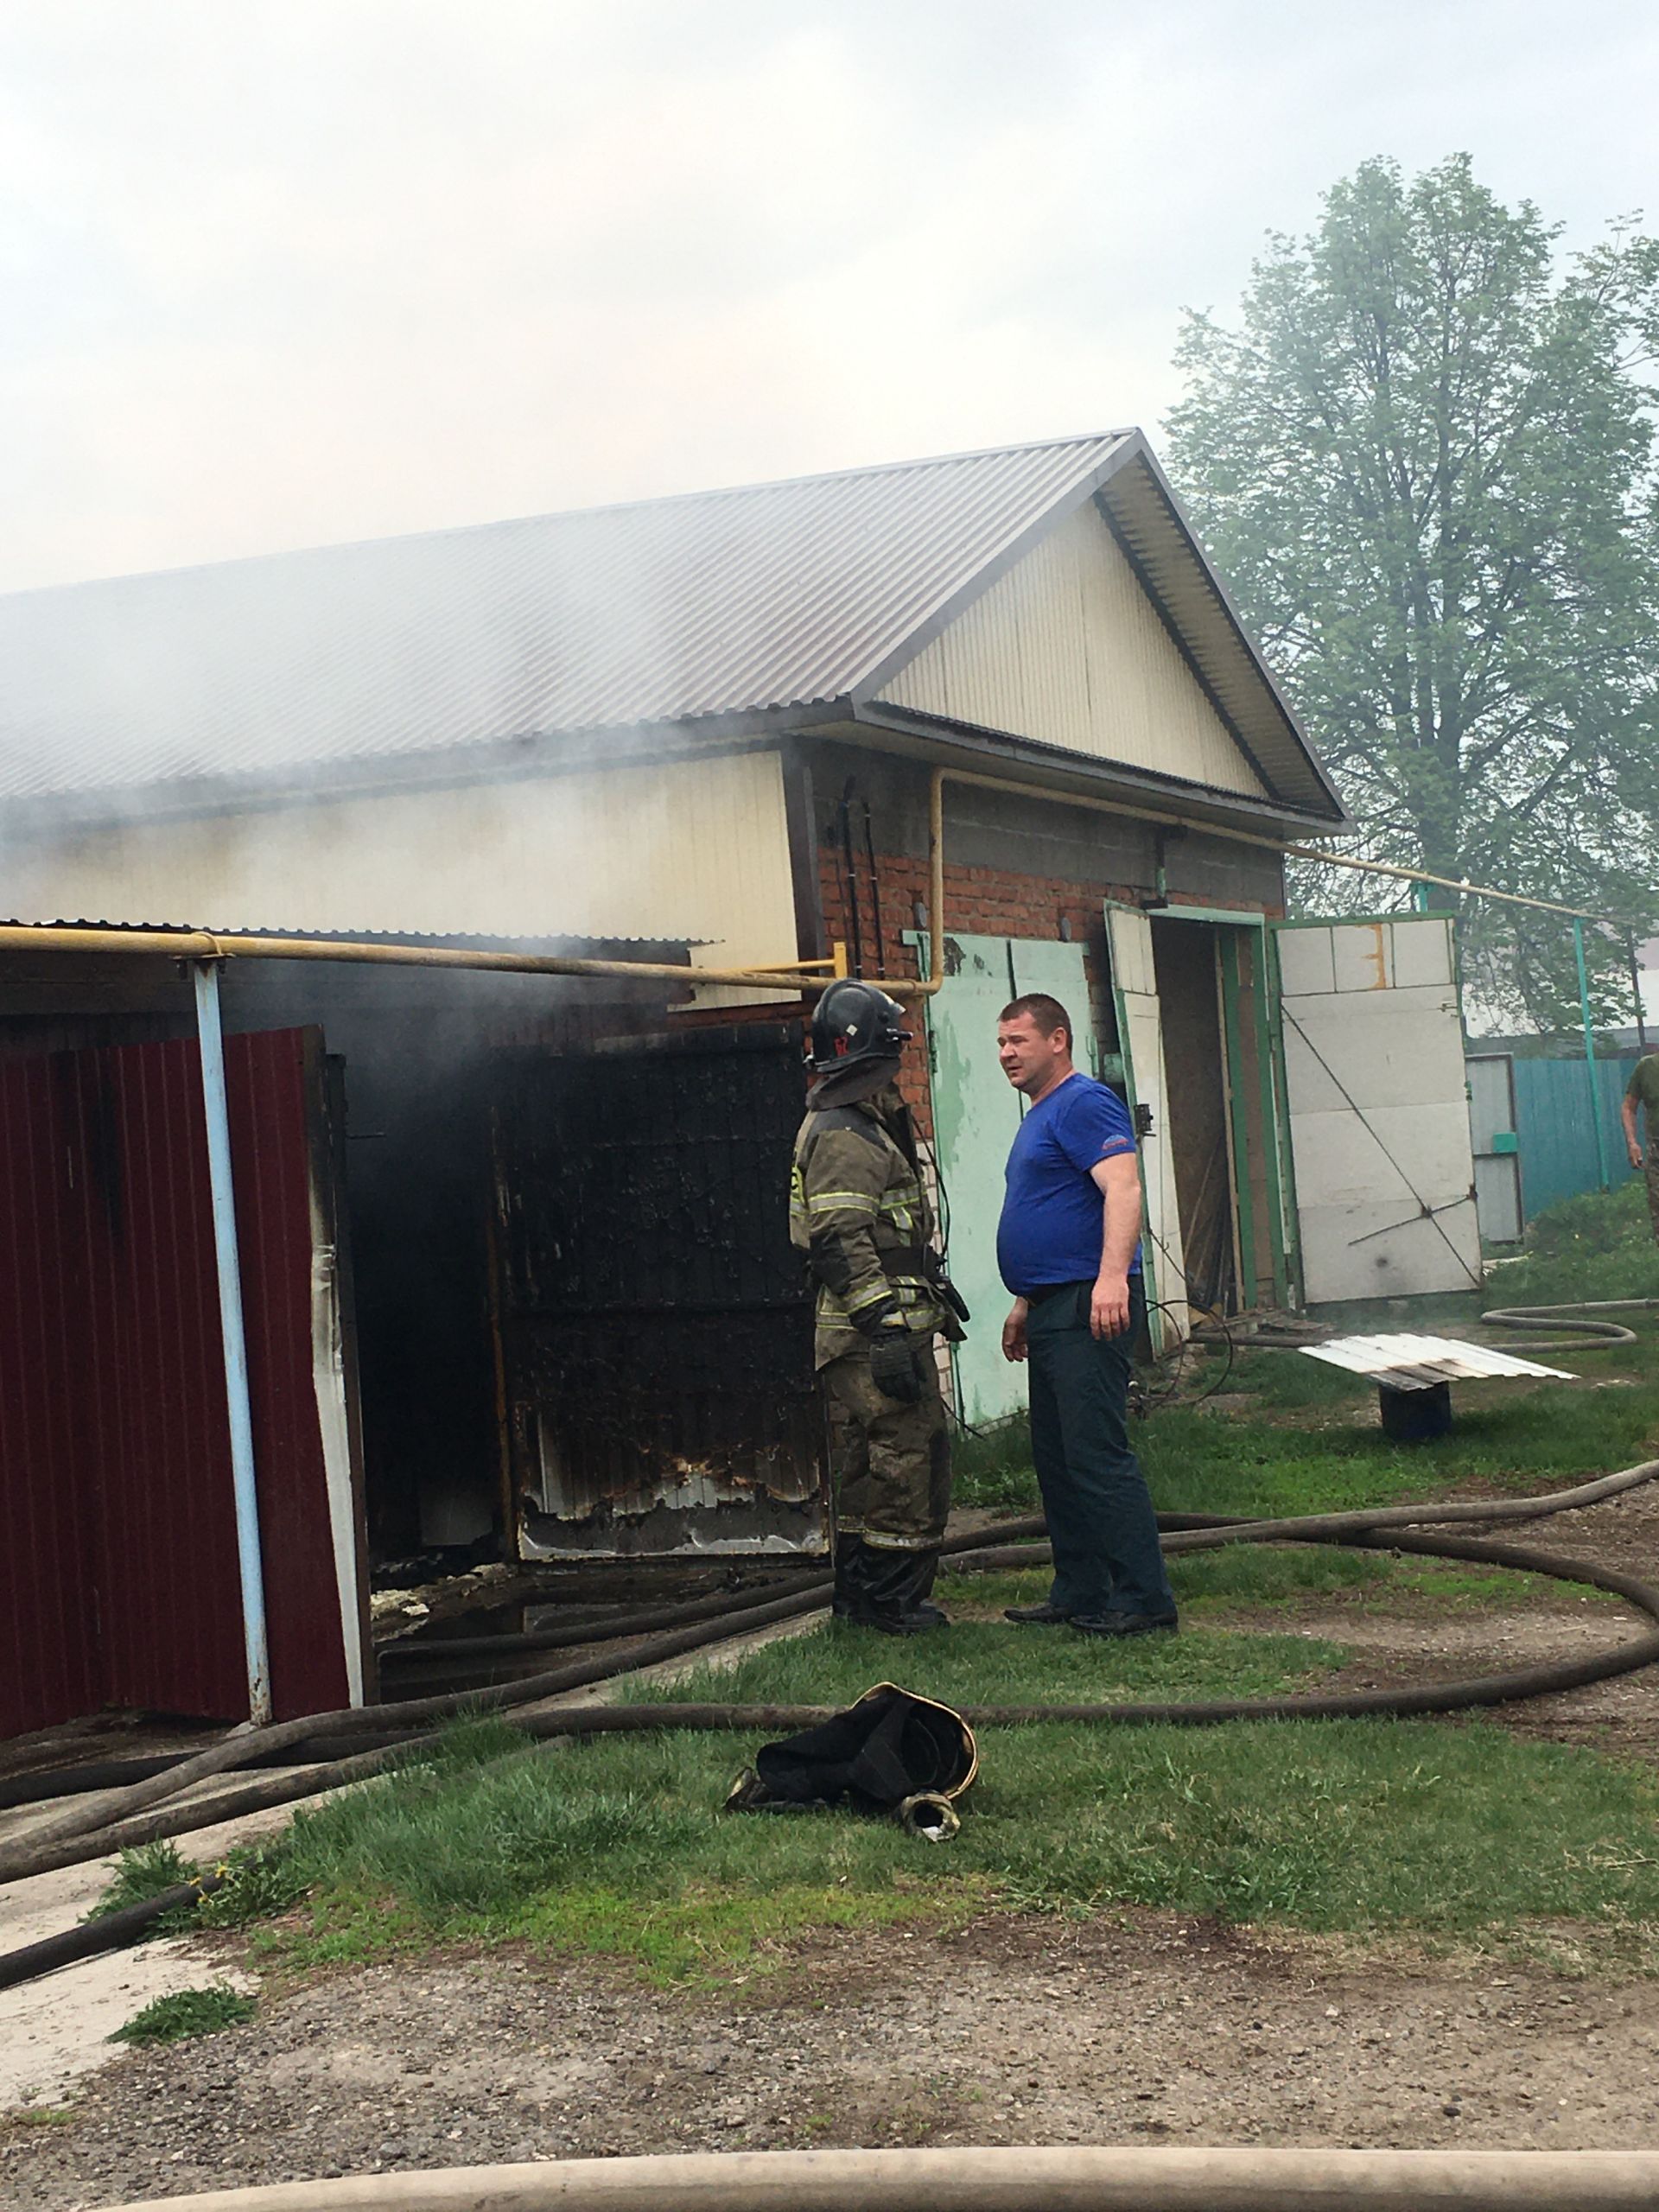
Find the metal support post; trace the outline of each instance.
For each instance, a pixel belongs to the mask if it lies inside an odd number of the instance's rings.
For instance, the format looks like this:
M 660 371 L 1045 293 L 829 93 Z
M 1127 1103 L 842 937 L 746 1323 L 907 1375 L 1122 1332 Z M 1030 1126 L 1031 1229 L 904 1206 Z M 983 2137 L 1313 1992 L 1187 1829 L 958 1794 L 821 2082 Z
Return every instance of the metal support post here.
M 1586 1078 L 1600 1188 L 1611 1187 L 1606 1139 L 1603 1122 L 1590 1001 L 1582 918 L 1574 917 L 1573 927 L 1586 1055 Z
M 272 1716 L 264 1574 L 258 1519 L 245 1338 L 233 1192 L 218 969 L 213 960 L 193 963 L 230 1437 L 250 1717 L 255 1726 L 268 1725 Z

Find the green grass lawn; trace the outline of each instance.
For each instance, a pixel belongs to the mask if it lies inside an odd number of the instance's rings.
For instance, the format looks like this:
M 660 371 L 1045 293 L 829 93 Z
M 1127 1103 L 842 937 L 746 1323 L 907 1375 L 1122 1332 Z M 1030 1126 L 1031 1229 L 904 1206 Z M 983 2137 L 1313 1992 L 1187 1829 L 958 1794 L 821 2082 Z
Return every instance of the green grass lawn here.
M 1475 1484 L 1521 1495 L 1560 1488 L 1659 1454 L 1659 1320 L 1634 1345 L 1565 1351 L 1547 1359 L 1580 1378 L 1574 1382 L 1496 1382 L 1453 1385 L 1454 1425 L 1446 1437 L 1421 1446 L 1394 1446 L 1380 1432 L 1374 1386 L 1290 1351 L 1242 1356 L 1219 1405 L 1176 1403 L 1135 1425 L 1132 1438 L 1160 1510 L 1275 1516 L 1337 1510 L 1444 1496 Z M 973 1469 L 957 1488 L 958 1503 L 1030 1511 L 1039 1503 L 1028 1457 L 1015 1465 L 1017 1430 L 1007 1440 L 1007 1460 L 988 1478 Z
M 307 1813 L 203 1909 L 210 1923 L 252 1922 L 255 1946 L 296 1966 L 371 1957 L 441 1941 L 528 1941 L 554 1951 L 614 1955 L 661 1978 L 756 1972 L 803 1931 L 906 1920 L 938 1926 L 988 1909 L 1082 1913 L 1152 1905 L 1319 1930 L 1509 1946 L 1567 1924 L 1592 1955 L 1648 1965 L 1659 1916 L 1659 1780 L 1647 1769 L 1472 1722 L 1415 1722 L 1253 1724 L 1205 1729 L 1037 1726 L 988 1732 L 960 1838 L 940 1847 L 853 1815 L 726 1815 L 720 1807 L 754 1739 L 670 1732 L 531 1748 L 497 1722 L 454 1732 L 400 1771 Z M 840 1705 L 887 1678 L 955 1703 L 1099 1702 L 1274 1694 L 1305 1686 L 1343 1662 L 1341 1643 L 1261 1628 L 1260 1608 L 1347 1604 L 1420 1612 L 1536 1601 L 1528 1579 L 1341 1551 L 1239 1550 L 1172 1560 L 1185 1623 L 1181 1637 L 1115 1645 L 1003 1625 L 1001 1606 L 1043 1588 L 1041 1573 L 944 1577 L 940 1592 L 957 1618 L 950 1634 L 901 1644 L 837 1625 L 769 1646 L 730 1669 L 702 1668 L 666 1692 L 634 1683 L 631 1698 Z M 1434 1495 L 1477 1483 L 1518 1493 L 1563 1486 L 1659 1452 L 1659 1325 L 1632 1346 L 1561 1355 L 1584 1383 L 1462 1388 L 1452 1434 L 1429 1447 L 1394 1448 L 1379 1433 L 1370 1386 L 1292 1353 L 1244 1354 L 1221 1402 L 1167 1407 L 1136 1429 L 1156 1499 L 1166 1509 L 1278 1515 Z M 1534 1252 L 1500 1279 L 1504 1302 L 1659 1294 L 1659 1257 L 1629 1191 L 1541 1223 Z M 964 1502 L 1029 1506 L 1035 1496 L 1018 1426 L 964 1448 Z M 1389 1313 L 1366 1324 L 1446 1332 L 1466 1326 L 1473 1301 L 1432 1315 Z
M 1357 1722 L 1246 1725 L 1213 1730 L 1029 1727 L 988 1734 L 960 1838 L 944 1847 L 906 1839 L 893 1824 L 844 1814 L 728 1815 L 719 1809 L 732 1774 L 755 1748 L 749 1739 L 673 1732 L 521 1750 L 500 1729 L 480 1729 L 431 1766 L 415 1766 L 301 1817 L 278 1854 L 302 1905 L 257 1936 L 265 1953 L 293 1967 L 374 1958 L 437 1942 L 518 1942 L 630 1961 L 658 1979 L 717 1975 L 771 1964 L 781 1942 L 814 1929 L 909 1923 L 942 1926 L 990 1909 L 1082 1912 L 1147 1905 L 1318 1930 L 1509 1944 L 1541 1923 L 1571 1923 L 1605 1950 L 1644 1961 L 1659 1911 L 1659 1785 L 1650 1775 L 1580 1750 L 1513 1739 L 1497 1726 Z M 853 1638 L 825 1634 L 812 1687 L 823 1699 L 849 1695 L 895 1670 L 925 1688 L 925 1669 L 868 1664 Z M 749 1666 L 744 1692 L 793 1694 L 813 1641 L 804 1655 Z M 690 1694 L 734 1688 L 718 1676 Z

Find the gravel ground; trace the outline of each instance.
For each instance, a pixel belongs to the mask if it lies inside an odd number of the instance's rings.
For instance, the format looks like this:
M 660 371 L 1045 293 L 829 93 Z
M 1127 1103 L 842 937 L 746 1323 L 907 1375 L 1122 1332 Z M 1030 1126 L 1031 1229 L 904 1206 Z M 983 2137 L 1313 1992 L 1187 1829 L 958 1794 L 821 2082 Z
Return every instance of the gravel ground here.
M 1202 1923 L 1143 1913 L 1079 1924 L 989 1918 L 953 1934 L 823 1936 L 795 1951 L 781 1973 L 714 1993 L 658 1992 L 588 1967 L 556 1967 L 499 1956 L 339 1974 L 270 2003 L 257 2021 L 205 2042 L 122 2057 L 88 2087 L 66 2121 L 16 2126 L 0 2139 L 0 2202 L 54 2212 L 240 2184 L 400 2168 L 677 2150 L 925 2144 L 1149 2143 L 1600 2148 L 1652 2143 L 1659 2114 L 1659 1983 L 1575 1981 L 1517 1966 L 1356 1962 L 1329 1944 L 1258 1942 Z

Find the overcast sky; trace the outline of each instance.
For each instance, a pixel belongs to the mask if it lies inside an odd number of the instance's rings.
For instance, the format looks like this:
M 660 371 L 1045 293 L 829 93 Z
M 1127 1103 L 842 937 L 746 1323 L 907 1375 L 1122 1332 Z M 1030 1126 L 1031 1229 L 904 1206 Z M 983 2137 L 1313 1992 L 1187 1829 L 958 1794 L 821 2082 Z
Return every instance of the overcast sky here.
M 2 588 L 1055 435 L 1160 418 L 1178 392 L 1170 359 L 1183 306 L 1231 307 L 1266 232 L 1306 228 L 1326 184 L 1376 152 L 1418 167 L 1463 149 L 1503 197 L 1531 196 L 1583 244 L 1611 216 L 1659 203 L 1653 181 L 1659 11 L 1649 0 L 0 0 L 0 391 L 6 465 Z

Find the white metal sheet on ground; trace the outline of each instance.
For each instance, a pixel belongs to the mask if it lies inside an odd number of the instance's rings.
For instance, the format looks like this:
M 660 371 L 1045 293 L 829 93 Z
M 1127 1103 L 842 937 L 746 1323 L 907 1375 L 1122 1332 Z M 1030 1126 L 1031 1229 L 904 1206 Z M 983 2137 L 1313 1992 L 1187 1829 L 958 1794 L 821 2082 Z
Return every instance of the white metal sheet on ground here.
M 1395 1333 L 1335 1338 L 1320 1344 L 1299 1347 L 1306 1356 L 1366 1376 L 1392 1389 L 1408 1389 L 1432 1387 L 1442 1382 L 1517 1376 L 1579 1379 L 1569 1373 L 1490 1347 L 1444 1338 Z
M 1443 916 L 1274 926 L 1284 1058 L 1304 1294 L 1310 1303 L 1479 1287 L 1480 1255 L 1452 922 Z

